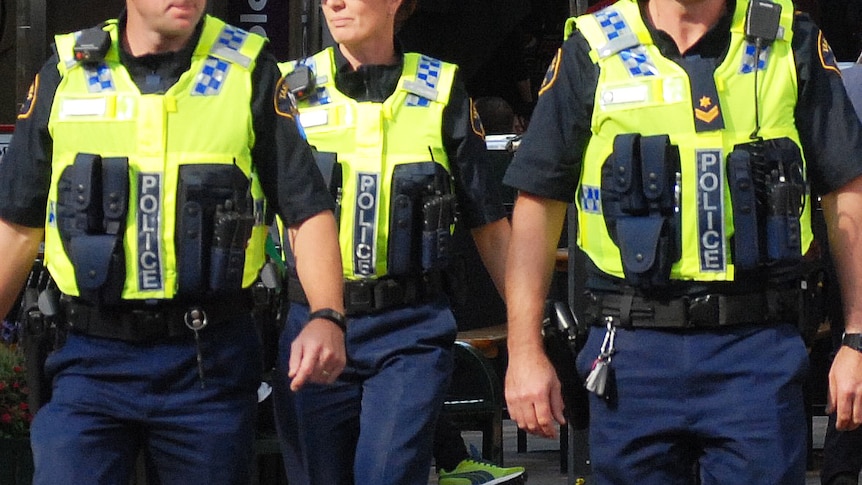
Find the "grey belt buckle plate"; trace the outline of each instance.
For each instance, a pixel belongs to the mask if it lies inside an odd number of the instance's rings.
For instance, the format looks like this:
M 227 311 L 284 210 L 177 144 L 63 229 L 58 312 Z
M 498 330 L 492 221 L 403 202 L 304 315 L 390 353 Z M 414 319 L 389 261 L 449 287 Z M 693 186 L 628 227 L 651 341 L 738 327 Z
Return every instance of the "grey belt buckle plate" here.
M 705 295 L 690 299 L 688 306 L 688 320 L 690 325 L 695 326 L 716 326 L 720 324 L 720 304 L 718 295 Z

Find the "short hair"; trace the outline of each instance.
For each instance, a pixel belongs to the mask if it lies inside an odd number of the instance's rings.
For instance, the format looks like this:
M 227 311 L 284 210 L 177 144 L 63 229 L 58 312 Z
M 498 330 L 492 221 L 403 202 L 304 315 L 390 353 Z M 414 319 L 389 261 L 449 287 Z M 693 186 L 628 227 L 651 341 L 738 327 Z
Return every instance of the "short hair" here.
M 506 134 L 513 133 L 515 115 L 512 107 L 504 98 L 497 96 L 485 96 L 475 100 L 474 104 L 484 129 L 487 134 Z
M 395 15 L 394 24 L 394 29 L 397 33 L 406 21 L 414 12 L 417 8 L 418 0 L 403 0 Z

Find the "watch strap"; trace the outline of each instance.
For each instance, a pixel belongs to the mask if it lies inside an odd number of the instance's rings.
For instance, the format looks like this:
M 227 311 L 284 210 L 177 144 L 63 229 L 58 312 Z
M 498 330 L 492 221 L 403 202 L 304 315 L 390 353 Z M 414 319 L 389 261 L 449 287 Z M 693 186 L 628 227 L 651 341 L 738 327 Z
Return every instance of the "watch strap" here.
M 847 346 L 862 353 L 862 333 L 844 333 L 842 336 L 842 345 Z
M 329 308 L 323 308 L 310 313 L 308 317 L 309 321 L 319 318 L 328 320 L 334 323 L 345 333 L 347 329 L 347 320 L 344 314 L 333 309 Z

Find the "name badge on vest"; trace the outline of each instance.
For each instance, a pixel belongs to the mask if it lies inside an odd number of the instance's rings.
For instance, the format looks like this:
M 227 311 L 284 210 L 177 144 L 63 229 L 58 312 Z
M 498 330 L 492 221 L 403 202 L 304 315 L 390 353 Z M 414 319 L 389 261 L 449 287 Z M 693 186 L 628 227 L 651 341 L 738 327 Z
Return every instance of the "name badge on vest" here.
M 163 286 L 160 242 L 161 226 L 161 189 L 162 185 L 161 174 L 155 173 L 139 173 L 138 178 L 137 219 L 138 239 L 137 243 L 138 285 L 140 290 L 147 291 L 161 290 Z
M 377 219 L 377 210 L 379 194 L 379 173 L 358 172 L 354 215 L 353 256 L 353 263 L 354 273 L 361 276 L 372 276 L 375 272 L 376 237 Z
M 704 149 L 696 151 L 697 177 L 697 194 L 700 265 L 702 272 L 724 272 L 726 268 L 725 247 L 724 212 L 724 201 L 723 197 L 724 189 L 722 154 L 721 149 Z

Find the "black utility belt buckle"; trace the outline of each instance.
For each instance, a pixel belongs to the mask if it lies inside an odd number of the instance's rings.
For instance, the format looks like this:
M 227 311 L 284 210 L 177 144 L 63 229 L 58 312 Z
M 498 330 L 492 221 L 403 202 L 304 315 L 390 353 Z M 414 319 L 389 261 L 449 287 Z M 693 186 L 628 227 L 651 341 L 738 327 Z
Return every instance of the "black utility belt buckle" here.
M 375 312 L 398 306 L 412 304 L 419 300 L 420 294 L 420 284 L 415 281 L 407 280 L 401 281 L 391 278 L 384 278 L 376 280 L 349 281 L 345 283 L 345 308 L 348 314 L 358 314 Z
M 689 326 L 702 327 L 716 326 L 720 325 L 720 296 L 711 294 L 689 299 L 687 307 L 687 319 Z

